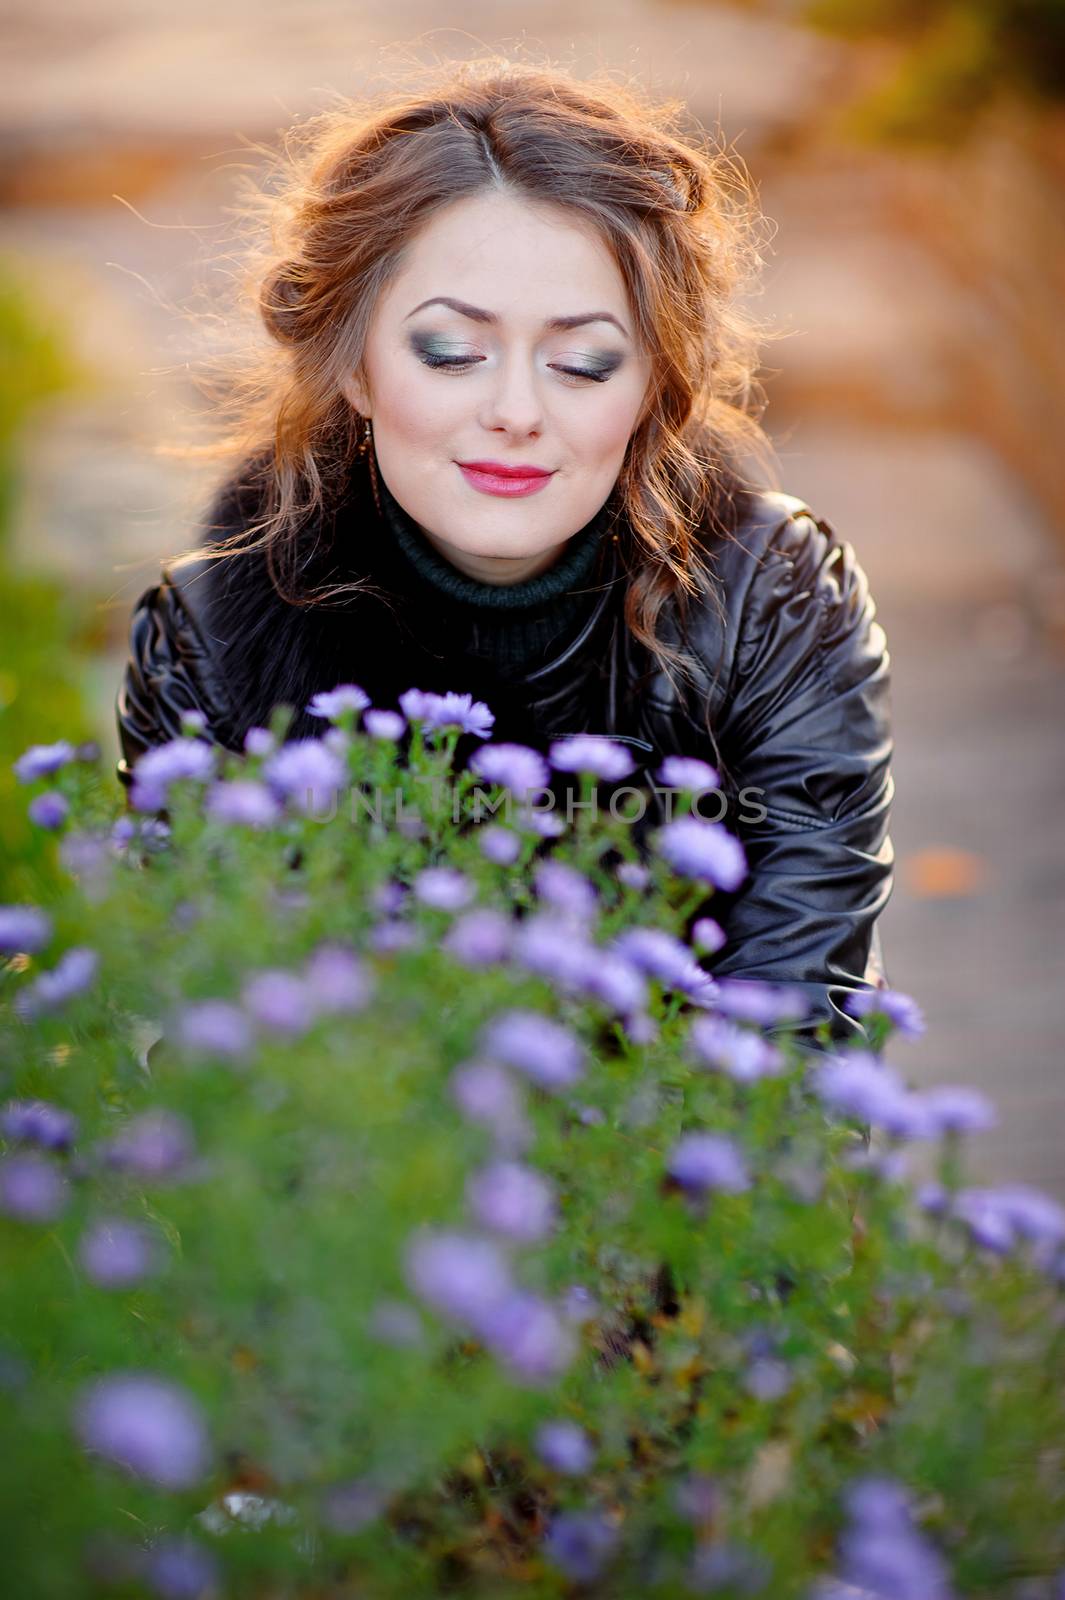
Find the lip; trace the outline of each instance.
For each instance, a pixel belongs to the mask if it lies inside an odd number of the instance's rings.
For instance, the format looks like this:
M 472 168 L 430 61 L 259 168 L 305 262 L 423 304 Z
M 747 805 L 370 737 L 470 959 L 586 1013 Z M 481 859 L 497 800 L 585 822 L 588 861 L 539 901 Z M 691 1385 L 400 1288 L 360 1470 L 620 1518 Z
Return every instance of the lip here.
M 517 497 L 534 493 L 546 486 L 553 474 L 547 470 L 531 466 L 511 466 L 488 461 L 464 462 L 456 462 L 468 483 L 480 492 L 506 497 Z

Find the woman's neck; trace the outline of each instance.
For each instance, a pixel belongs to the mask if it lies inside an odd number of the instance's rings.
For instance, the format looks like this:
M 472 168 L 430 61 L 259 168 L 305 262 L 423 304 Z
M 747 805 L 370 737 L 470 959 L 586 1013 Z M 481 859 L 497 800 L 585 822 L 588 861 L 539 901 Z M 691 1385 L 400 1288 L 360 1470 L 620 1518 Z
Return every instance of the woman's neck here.
M 381 508 L 387 525 L 401 550 L 424 581 L 454 601 L 486 609 L 513 612 L 544 605 L 587 583 L 595 566 L 596 556 L 610 518 L 605 505 L 594 518 L 560 547 L 562 553 L 546 567 L 518 581 L 487 582 L 467 575 L 447 560 L 380 481 Z

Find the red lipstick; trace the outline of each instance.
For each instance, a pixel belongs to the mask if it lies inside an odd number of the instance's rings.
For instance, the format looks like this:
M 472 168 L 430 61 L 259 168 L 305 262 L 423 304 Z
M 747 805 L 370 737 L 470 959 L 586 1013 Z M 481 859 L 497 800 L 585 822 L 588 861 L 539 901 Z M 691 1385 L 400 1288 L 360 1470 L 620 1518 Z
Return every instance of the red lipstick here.
M 480 492 L 507 497 L 516 497 L 534 493 L 546 486 L 553 474 L 551 471 L 529 464 L 510 465 L 493 461 L 456 462 L 469 484 Z

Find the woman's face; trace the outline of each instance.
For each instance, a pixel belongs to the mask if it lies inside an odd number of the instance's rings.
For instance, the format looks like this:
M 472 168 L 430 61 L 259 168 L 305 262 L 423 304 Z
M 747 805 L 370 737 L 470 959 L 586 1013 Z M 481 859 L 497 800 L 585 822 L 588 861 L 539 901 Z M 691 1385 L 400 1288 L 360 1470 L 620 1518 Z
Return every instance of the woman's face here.
M 356 373 L 344 384 L 345 396 L 372 421 L 377 466 L 389 490 L 442 556 L 471 578 L 504 585 L 534 576 L 556 562 L 566 541 L 592 519 L 616 485 L 629 439 L 641 417 L 651 371 L 650 357 L 639 348 L 623 280 L 608 247 L 564 210 L 491 191 L 453 203 L 423 228 L 375 306 L 365 350 L 366 390 Z M 521 479 L 500 479 L 462 467 L 470 463 L 546 470 L 533 493 Z

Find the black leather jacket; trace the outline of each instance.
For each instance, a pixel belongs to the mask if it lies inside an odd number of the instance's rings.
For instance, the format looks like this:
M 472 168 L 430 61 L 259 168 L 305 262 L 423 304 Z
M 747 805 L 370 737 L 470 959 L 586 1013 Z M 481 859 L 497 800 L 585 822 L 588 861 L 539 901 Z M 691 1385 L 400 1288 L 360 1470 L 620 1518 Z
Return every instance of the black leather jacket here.
M 406 688 L 473 690 L 497 715 L 491 736 L 545 747 L 551 737 L 597 731 L 629 744 L 639 769 L 627 784 L 648 780 L 666 754 L 700 755 L 718 768 L 727 805 L 721 820 L 744 841 L 750 872 L 739 891 L 715 894 L 705 909 L 723 923 L 729 942 L 706 963 L 714 973 L 798 984 L 807 995 L 813 1020 L 829 1019 L 833 1038 L 863 1040 L 863 1029 L 841 1010 L 848 992 L 886 983 L 876 924 L 892 890 L 893 853 L 888 831 L 892 795 L 889 655 L 865 576 L 850 546 L 794 496 L 764 490 L 743 495 L 730 538 L 716 538 L 709 550 L 718 596 L 704 596 L 689 617 L 687 642 L 701 665 L 697 684 L 675 688 L 621 620 L 624 577 L 616 543 L 605 539 L 598 592 L 589 618 L 558 654 L 514 682 L 462 681 L 461 654 L 424 609 L 413 617 L 390 582 L 396 571 L 372 505 L 346 505 L 360 532 L 360 569 L 378 587 L 337 606 L 297 607 L 281 600 L 259 553 L 170 565 L 135 604 L 129 655 L 116 705 L 122 751 L 117 776 L 128 785 L 132 763 L 144 749 L 178 735 L 182 710 L 200 709 L 216 742 L 239 751 L 247 727 L 265 722 L 274 703 L 305 707 L 313 692 L 354 680 L 381 706 L 392 706 Z M 243 489 L 227 490 L 215 504 L 214 529 L 223 536 L 240 527 L 248 509 Z M 286 737 L 321 735 L 323 723 L 298 713 Z M 319 538 L 314 545 L 333 561 L 345 542 Z M 664 814 L 653 788 L 644 828 Z

